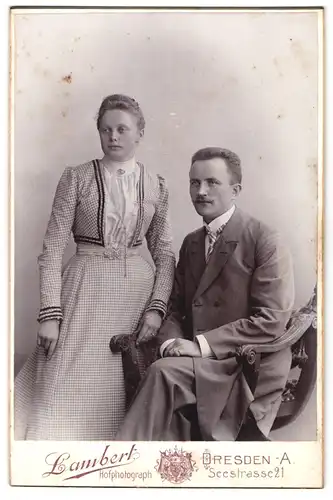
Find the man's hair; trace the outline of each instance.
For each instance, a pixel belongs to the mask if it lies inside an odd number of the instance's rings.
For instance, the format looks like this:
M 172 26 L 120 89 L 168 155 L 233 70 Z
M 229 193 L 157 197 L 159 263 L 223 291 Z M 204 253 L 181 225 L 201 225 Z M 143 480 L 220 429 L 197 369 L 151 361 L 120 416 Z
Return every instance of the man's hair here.
M 195 161 L 200 161 L 207 160 L 215 158 L 220 158 L 226 161 L 231 180 L 231 184 L 241 184 L 242 180 L 242 174 L 241 163 L 240 159 L 237 154 L 227 149 L 216 147 L 207 147 L 197 151 L 192 157 L 191 164 L 192 166 Z

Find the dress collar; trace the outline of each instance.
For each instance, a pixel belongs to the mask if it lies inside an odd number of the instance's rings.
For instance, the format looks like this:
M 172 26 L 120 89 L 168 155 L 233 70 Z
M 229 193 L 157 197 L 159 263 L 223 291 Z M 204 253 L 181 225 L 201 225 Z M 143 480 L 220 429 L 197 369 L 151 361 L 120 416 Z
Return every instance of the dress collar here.
M 109 162 L 107 168 L 106 165 L 102 162 L 104 161 L 100 161 L 106 174 L 110 175 L 115 175 L 118 177 L 124 177 L 133 173 L 137 168 L 137 164 L 134 156 L 132 158 L 124 162 L 120 162 L 112 161 L 114 162 Z

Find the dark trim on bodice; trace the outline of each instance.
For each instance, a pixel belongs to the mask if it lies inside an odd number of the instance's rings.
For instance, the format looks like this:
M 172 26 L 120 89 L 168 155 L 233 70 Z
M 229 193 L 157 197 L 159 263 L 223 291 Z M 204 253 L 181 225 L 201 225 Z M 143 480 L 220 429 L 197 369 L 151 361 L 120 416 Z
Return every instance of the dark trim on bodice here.
M 144 168 L 143 163 L 137 162 L 139 166 L 140 170 L 139 182 L 137 187 L 138 193 L 138 198 L 139 204 L 137 220 L 136 228 L 131 242 L 130 247 L 134 247 L 142 244 L 142 241 L 137 239 L 140 237 L 144 218 Z
M 94 173 L 98 192 L 98 199 L 97 224 L 98 238 L 93 237 L 77 235 L 74 237 L 75 243 L 89 243 L 105 247 L 104 230 L 105 193 L 102 170 L 99 160 L 93 160 Z M 138 210 L 138 214 L 136 226 L 132 240 L 129 247 L 134 247 L 142 244 L 142 240 L 139 240 L 143 224 L 144 216 L 144 165 L 138 161 L 137 163 L 140 169 L 140 174 L 137 189 L 138 201 L 139 205 Z

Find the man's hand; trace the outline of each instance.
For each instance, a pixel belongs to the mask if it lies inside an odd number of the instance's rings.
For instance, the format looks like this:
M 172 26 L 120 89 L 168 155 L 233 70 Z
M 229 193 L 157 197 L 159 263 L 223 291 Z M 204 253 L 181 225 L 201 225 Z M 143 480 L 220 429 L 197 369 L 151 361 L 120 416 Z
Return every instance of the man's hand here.
M 166 347 L 164 353 L 164 357 L 169 356 L 175 356 L 175 357 L 179 356 L 198 357 L 202 357 L 201 351 L 199 346 L 196 342 L 190 341 L 186 339 L 176 339 Z
M 144 316 L 141 328 L 139 334 L 137 338 L 137 345 L 148 341 L 155 337 L 161 327 L 162 319 L 161 315 L 157 312 L 153 311 L 148 311 Z

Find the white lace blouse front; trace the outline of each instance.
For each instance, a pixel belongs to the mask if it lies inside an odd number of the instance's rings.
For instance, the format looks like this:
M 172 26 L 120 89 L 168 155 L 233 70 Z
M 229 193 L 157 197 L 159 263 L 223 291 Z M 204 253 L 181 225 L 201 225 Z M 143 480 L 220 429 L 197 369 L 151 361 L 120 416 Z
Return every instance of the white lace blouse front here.
M 108 170 L 103 164 L 105 187 L 105 243 L 106 247 L 110 247 L 117 248 L 124 245 L 128 246 L 134 234 L 136 226 L 138 214 L 138 189 L 137 189 L 140 173 L 140 169 L 134 158 L 122 163 L 118 162 L 113 163 Z

